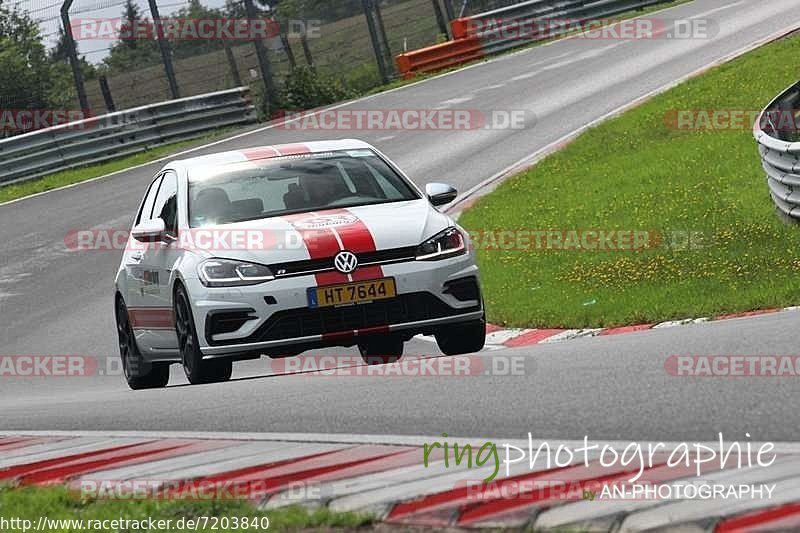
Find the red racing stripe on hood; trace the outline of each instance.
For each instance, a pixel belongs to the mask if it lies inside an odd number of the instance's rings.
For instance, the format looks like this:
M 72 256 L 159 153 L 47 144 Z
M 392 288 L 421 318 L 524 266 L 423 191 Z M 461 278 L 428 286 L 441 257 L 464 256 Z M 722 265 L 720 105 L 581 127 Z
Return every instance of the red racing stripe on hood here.
M 311 153 L 311 149 L 307 145 L 298 143 L 288 144 L 248 148 L 240 151 L 249 161 L 253 161 L 277 157 L 305 154 Z
M 296 143 L 292 144 L 277 145 L 273 147 L 279 152 L 281 156 L 288 156 L 292 155 L 307 154 L 312 152 L 309 147 L 303 144 Z
M 312 259 L 317 259 L 333 257 L 341 250 L 347 250 L 357 254 L 373 252 L 377 249 L 373 236 L 366 223 L 350 211 L 346 209 L 332 209 L 321 212 L 315 212 L 290 215 L 284 217 L 300 234 Z M 377 265 L 358 267 L 350 276 L 336 272 L 327 272 L 316 274 L 317 285 L 325 285 L 342 283 L 382 278 L 384 274 L 381 266 Z M 353 218 L 353 223 L 315 228 L 304 228 L 302 222 L 323 219 L 327 216 L 346 215 Z
M 245 149 L 240 152 L 250 161 L 258 160 L 261 159 L 277 157 L 281 155 L 279 151 L 275 148 L 271 146 L 266 146 L 262 147 L 257 147 Z
M 297 213 L 299 214 L 287 215 L 282 218 L 292 225 L 301 236 L 311 259 L 323 259 L 332 257 L 341 250 L 336 234 L 328 227 L 316 229 L 312 228 L 305 228 L 296 224 L 303 221 L 313 219 L 318 216 L 314 213 Z M 319 285 L 326 285 L 342 283 L 346 283 L 349 278 L 345 275 L 335 271 L 333 272 L 324 272 L 315 274 L 316 282 Z
M 346 209 L 335 209 L 327 212 L 333 214 L 345 214 L 353 217 L 357 220 L 353 223 L 345 226 L 333 227 L 334 231 L 338 233 L 340 239 L 345 249 L 357 254 L 377 251 L 373 236 L 366 223 L 350 211 Z M 358 281 L 381 278 L 385 275 L 380 265 L 358 267 L 351 275 L 353 281 Z

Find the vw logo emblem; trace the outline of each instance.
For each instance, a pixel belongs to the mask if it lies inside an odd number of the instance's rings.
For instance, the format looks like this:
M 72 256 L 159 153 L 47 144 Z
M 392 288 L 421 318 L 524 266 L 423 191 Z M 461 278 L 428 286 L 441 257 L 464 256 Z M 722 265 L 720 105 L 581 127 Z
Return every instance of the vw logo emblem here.
M 354 271 L 358 265 L 358 258 L 352 252 L 346 251 L 340 251 L 334 258 L 334 267 L 340 272 L 344 274 L 348 274 Z

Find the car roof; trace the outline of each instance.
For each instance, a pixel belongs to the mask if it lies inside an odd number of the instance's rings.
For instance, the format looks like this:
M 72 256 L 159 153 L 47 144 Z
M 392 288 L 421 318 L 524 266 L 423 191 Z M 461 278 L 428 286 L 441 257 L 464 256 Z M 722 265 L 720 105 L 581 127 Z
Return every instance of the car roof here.
M 363 141 L 354 139 L 347 139 L 343 140 L 332 140 L 282 144 L 266 146 L 258 146 L 206 155 L 173 161 L 187 168 L 200 166 L 207 167 L 211 165 L 217 165 L 304 154 L 357 149 L 373 149 L 371 145 Z

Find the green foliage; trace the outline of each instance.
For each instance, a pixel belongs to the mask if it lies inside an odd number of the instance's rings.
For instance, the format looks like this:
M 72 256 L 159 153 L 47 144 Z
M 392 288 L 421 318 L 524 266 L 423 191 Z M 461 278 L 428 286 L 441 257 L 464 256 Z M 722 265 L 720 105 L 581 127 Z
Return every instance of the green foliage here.
M 317 19 L 328 21 L 336 20 L 355 15 L 361 12 L 362 8 L 361 0 L 282 0 L 275 10 L 279 16 L 285 18 L 294 18 Z
M 0 5 L 0 84 L 0 107 L 12 109 L 36 109 L 73 107 L 75 103 L 72 75 L 67 59 L 63 33 L 58 45 L 49 55 L 44 47 L 38 26 L 27 14 L 9 10 Z M 94 77 L 94 68 L 83 59 L 80 66 L 85 79 Z
M 359 95 L 364 94 L 373 89 L 380 86 L 382 82 L 376 65 L 372 62 L 368 62 L 354 67 L 344 74 L 344 85 Z
M 340 79 L 318 73 L 311 66 L 298 66 L 287 76 L 285 85 L 280 95 L 279 104 L 283 109 L 295 111 L 300 110 L 307 110 L 341 101 L 355 96 L 355 92 L 345 86 Z

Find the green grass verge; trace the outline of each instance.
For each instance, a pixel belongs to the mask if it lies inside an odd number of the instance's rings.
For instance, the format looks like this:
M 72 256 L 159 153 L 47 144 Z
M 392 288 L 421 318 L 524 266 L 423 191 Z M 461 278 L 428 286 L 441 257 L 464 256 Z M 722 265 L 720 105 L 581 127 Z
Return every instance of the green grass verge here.
M 0 204 L 41 192 L 77 183 L 142 164 L 147 163 L 191 147 L 212 141 L 231 133 L 231 128 L 225 128 L 215 132 L 190 140 L 178 142 L 152 148 L 146 151 L 106 162 L 54 173 L 43 177 L 4 186 L 0 185 Z
M 546 251 L 478 251 L 483 278 L 490 321 L 513 326 L 596 327 L 659 321 L 796 304 L 800 301 L 800 228 L 784 224 L 775 214 L 750 129 L 681 131 L 668 127 L 665 118 L 673 110 L 758 110 L 797 79 L 796 59 L 800 51 L 800 38 L 794 36 L 761 48 L 664 93 L 641 106 L 584 133 L 566 148 L 510 179 L 463 214 L 460 222 L 471 231 L 491 229 L 531 229 L 538 230 L 639 229 L 679 236 L 672 244 L 638 252 Z M 687 249 L 681 235 L 694 234 L 694 244 Z
M 42 515 L 51 520 L 51 527 L 45 529 L 50 533 L 75 533 L 89 529 L 66 524 L 54 524 L 53 520 L 83 520 L 85 525 L 88 520 L 116 520 L 123 519 L 141 521 L 151 518 L 155 520 L 171 520 L 172 528 L 157 530 L 164 532 L 176 532 L 194 530 L 189 528 L 178 529 L 178 520 L 207 517 L 259 519 L 265 517 L 269 519 L 269 531 L 327 530 L 336 529 L 348 531 L 370 525 L 374 521 L 370 516 L 350 513 L 335 513 L 323 508 L 312 511 L 297 507 L 290 507 L 278 510 L 262 511 L 244 501 L 206 501 L 186 500 L 182 501 L 124 500 L 86 500 L 62 487 L 42 488 L 27 487 L 14 489 L 0 487 L 0 517 L 7 519 L 18 518 L 32 521 L 35 526 Z M 216 532 L 264 531 L 265 522 L 258 521 L 259 527 L 238 528 L 223 521 L 216 523 L 213 519 L 200 523 L 199 531 L 211 531 L 213 526 L 217 526 Z M 118 531 L 118 529 L 93 529 L 93 531 Z M 157 531 L 149 529 L 138 529 L 135 531 Z

